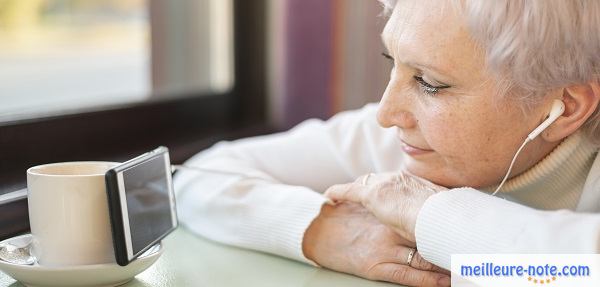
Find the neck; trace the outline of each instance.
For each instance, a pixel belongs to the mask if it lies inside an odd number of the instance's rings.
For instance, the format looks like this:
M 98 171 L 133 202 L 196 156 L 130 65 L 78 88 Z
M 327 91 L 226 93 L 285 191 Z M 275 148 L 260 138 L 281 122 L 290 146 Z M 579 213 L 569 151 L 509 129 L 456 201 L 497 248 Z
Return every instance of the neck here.
M 586 179 L 598 149 L 580 131 L 567 138 L 538 163 L 528 170 L 509 180 L 505 184 L 497 195 L 538 209 L 574 209 L 577 205 Z M 495 190 L 494 186 L 485 190 Z

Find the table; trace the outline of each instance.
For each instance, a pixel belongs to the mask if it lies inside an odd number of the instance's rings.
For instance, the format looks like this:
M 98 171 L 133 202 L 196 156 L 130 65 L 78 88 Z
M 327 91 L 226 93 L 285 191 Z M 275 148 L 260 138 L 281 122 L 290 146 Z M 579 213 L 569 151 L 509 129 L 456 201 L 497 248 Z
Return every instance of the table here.
M 276 287 L 287 286 L 291 287 L 298 286 L 339 286 L 370 287 L 399 286 L 387 283 L 370 281 L 353 276 L 310 266 L 305 264 L 279 257 L 257 252 L 224 245 L 209 241 L 193 234 L 183 228 L 179 228 L 164 240 L 165 251 L 159 260 L 151 267 L 123 286 L 128 287 L 173 286 L 181 287 L 190 286 L 198 287 L 205 286 L 227 287 L 232 286 L 272 286 Z M 0 287 L 22 287 L 22 285 L 0 271 Z

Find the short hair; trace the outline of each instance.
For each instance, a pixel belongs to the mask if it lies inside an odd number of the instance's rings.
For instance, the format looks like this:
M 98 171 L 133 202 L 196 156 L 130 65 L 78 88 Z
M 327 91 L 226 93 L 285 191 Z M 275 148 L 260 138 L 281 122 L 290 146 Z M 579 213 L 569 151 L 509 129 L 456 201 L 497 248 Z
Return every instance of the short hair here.
M 550 90 L 577 84 L 582 84 L 595 81 L 600 82 L 600 0 L 462 0 L 456 5 L 466 17 L 467 25 L 472 37 L 485 51 L 487 68 L 500 77 L 502 84 L 506 86 L 505 93 L 509 90 L 517 90 L 519 96 L 529 100 L 538 100 Z M 600 146 L 600 111 L 598 107 L 583 127 L 590 140 Z M 389 15 L 398 0 L 380 0 L 384 7 L 384 13 Z

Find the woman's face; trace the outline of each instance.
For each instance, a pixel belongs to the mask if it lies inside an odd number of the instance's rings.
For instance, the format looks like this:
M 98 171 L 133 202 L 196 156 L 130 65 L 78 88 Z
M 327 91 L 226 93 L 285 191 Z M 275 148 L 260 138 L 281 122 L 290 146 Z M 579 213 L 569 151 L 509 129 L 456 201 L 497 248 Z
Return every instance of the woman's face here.
M 550 109 L 552 99 L 547 99 L 524 114 L 519 102 L 497 98 L 496 77 L 486 69 L 483 51 L 470 37 L 465 21 L 447 1 L 425 0 L 401 0 L 395 8 L 382 34 L 383 40 L 394 67 L 391 72 L 390 81 L 381 101 L 377 117 L 382 127 L 394 127 L 407 155 L 406 167 L 409 172 L 438 184 L 450 187 L 466 186 L 483 187 L 496 184 L 502 179 L 514 154 L 529 132 L 542 122 Z M 553 149 L 558 143 L 546 142 L 539 136 L 522 151 L 513 169 L 513 177 L 534 165 Z

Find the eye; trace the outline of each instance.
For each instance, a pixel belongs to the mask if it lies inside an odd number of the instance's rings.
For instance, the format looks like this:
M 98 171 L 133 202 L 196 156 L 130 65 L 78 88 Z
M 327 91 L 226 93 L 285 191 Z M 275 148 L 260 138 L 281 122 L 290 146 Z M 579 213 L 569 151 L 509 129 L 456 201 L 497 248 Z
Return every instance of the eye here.
M 425 81 L 422 76 L 419 76 L 415 75 L 413 77 L 420 87 L 423 92 L 429 95 L 433 95 L 437 94 L 440 90 L 445 89 L 450 87 L 451 86 L 445 85 L 435 86 Z
M 394 62 L 394 58 L 390 55 L 388 53 L 382 52 L 381 55 L 392 62 L 393 64 Z

